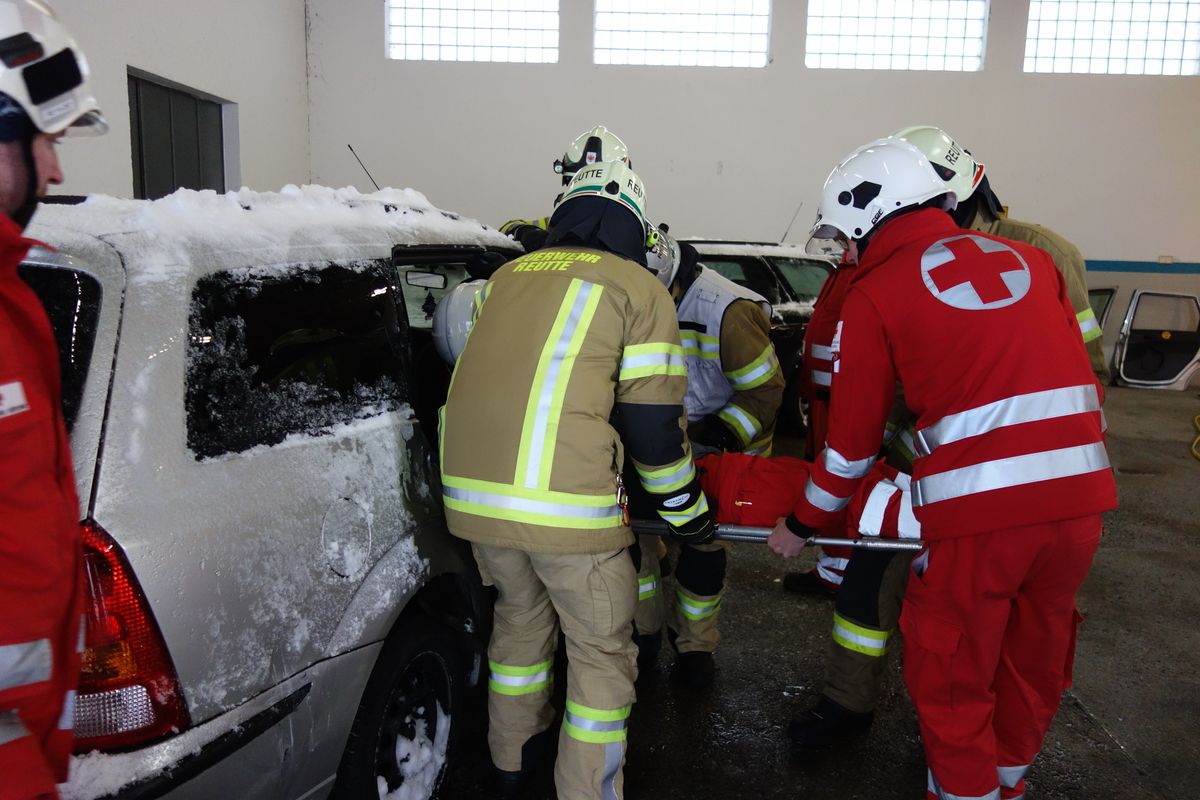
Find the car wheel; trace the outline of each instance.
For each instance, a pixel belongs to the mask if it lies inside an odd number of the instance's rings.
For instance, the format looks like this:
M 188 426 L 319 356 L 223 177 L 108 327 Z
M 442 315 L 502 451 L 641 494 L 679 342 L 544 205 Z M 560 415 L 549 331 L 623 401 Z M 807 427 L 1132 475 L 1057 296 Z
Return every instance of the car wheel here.
M 343 800 L 359 800 L 396 797 L 405 800 L 436 797 L 455 747 L 463 693 L 463 677 L 461 653 L 451 632 L 424 617 L 414 616 L 403 622 L 387 639 L 361 699 L 331 797 Z

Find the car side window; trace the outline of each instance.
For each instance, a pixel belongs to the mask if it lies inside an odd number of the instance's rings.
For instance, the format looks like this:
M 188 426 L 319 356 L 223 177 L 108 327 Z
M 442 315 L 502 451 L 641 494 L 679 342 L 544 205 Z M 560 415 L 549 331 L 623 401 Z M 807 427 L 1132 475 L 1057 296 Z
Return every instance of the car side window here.
M 400 305 L 400 289 L 390 262 L 365 262 L 357 264 L 308 267 L 265 275 L 253 270 L 222 272 L 200 279 L 194 287 L 189 322 L 186 388 L 187 445 L 199 459 L 277 444 L 292 434 L 320 435 L 337 425 L 395 410 L 410 398 L 405 380 L 407 327 Z
M 720 256 L 711 257 L 701 254 L 700 260 L 702 264 L 741 286 L 761 295 L 771 303 L 776 304 L 784 300 L 778 283 L 765 263 L 753 256 L 741 257 Z
M 832 270 L 830 264 L 824 261 L 786 257 L 768 256 L 768 260 L 774 265 L 789 286 L 796 300 L 802 303 L 811 303 L 815 301 Z

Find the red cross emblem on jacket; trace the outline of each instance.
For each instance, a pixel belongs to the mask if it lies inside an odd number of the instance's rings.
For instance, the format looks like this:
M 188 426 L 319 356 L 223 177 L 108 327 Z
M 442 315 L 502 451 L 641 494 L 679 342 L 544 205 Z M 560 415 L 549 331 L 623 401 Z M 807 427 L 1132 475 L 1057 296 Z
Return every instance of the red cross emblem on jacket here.
M 922 277 L 927 288 L 938 300 L 953 307 L 965 310 L 984 310 L 1004 307 L 1017 302 L 1028 292 L 1031 280 L 1029 267 L 1019 253 L 1002 242 L 980 236 L 962 235 L 939 240 L 926 249 L 921 259 Z

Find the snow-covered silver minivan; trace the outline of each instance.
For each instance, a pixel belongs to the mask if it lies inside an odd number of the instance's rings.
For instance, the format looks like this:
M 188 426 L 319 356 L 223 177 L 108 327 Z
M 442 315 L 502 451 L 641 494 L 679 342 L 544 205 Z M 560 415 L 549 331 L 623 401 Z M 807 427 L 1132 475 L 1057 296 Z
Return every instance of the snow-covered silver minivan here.
M 477 222 L 441 211 L 411 189 L 362 195 L 352 190 L 289 187 L 278 193 L 181 192 L 154 202 L 92 198 L 81 204 L 43 206 L 27 234 L 49 245 L 31 252 L 20 270 L 48 308 L 60 349 L 65 403 L 81 505 L 87 593 L 86 651 L 75 711 L 77 752 L 65 798 L 431 797 L 440 779 L 463 689 L 478 679 L 486 615 L 470 553 L 444 529 L 436 467 L 435 411 L 446 377 L 423 325 L 440 296 L 472 262 L 491 263 L 512 255 L 512 241 Z

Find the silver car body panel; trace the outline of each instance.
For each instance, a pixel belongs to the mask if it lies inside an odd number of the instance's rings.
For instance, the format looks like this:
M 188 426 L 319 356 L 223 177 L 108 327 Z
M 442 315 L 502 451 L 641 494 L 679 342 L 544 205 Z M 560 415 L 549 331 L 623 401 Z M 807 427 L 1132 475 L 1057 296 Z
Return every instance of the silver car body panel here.
M 176 237 L 167 214 L 155 220 L 146 203 L 108 200 L 98 206 L 46 207 L 29 234 L 52 245 L 100 280 L 104 294 L 99 332 L 82 410 L 72 441 L 83 509 L 119 542 L 132 565 L 171 653 L 195 728 L 152 748 L 168 755 L 199 728 L 226 726 L 265 697 L 311 673 L 313 688 L 307 707 L 323 706 L 301 737 L 293 732 L 303 717 L 287 720 L 298 777 L 273 762 L 274 777 L 301 795 L 334 772 L 371 665 L 360 664 L 367 647 L 383 640 L 413 593 L 432 576 L 468 571 L 442 520 L 436 471 L 427 435 L 406 407 L 311 435 L 293 434 L 280 444 L 201 460 L 188 450 L 184 401 L 189 310 L 196 281 L 205 274 L 243 270 L 253 275 L 386 261 L 399 243 L 512 245 L 498 232 L 431 208 L 408 211 L 376 204 L 352 214 L 330 214 L 339 221 L 290 228 L 284 235 L 182 224 Z M 253 208 L 287 212 L 287 198 L 242 192 Z M 237 220 L 237 206 L 220 213 Z

